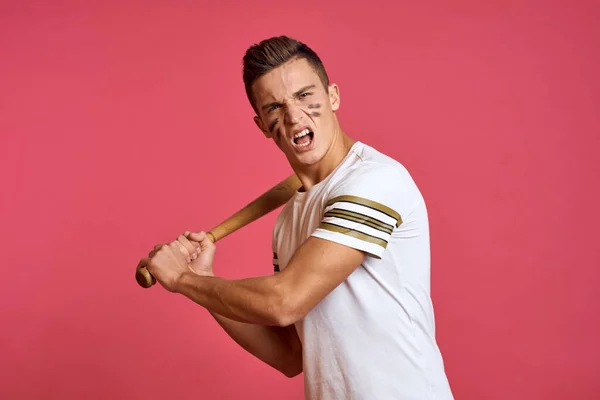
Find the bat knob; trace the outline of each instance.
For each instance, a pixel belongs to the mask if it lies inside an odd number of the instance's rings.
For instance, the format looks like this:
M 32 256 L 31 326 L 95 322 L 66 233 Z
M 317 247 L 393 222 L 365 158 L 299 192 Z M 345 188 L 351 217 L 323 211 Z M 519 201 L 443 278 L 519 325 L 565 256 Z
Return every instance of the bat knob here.
M 156 283 L 155 279 L 145 267 L 143 267 L 136 269 L 136 271 L 135 278 L 139 285 L 144 288 L 149 288 Z

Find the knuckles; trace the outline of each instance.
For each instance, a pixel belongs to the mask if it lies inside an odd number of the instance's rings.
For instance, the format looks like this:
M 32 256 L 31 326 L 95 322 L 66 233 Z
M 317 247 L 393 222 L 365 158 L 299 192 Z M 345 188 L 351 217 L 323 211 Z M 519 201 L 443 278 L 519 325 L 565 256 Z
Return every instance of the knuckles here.
M 208 250 L 213 252 L 216 248 L 216 245 L 211 240 L 207 240 L 207 233 L 203 231 L 194 232 L 186 231 L 178 237 L 178 239 L 168 243 L 159 244 L 155 245 L 152 251 L 148 254 L 148 258 L 140 262 L 145 264 L 148 268 L 152 269 L 159 268 L 163 262 L 165 257 L 170 258 L 181 253 L 186 257 L 191 257 L 194 255 L 193 259 L 195 259 L 200 253 Z M 189 241 L 193 248 L 192 254 L 190 254 L 190 250 L 181 242 Z M 201 240 L 203 243 L 202 247 L 200 244 Z

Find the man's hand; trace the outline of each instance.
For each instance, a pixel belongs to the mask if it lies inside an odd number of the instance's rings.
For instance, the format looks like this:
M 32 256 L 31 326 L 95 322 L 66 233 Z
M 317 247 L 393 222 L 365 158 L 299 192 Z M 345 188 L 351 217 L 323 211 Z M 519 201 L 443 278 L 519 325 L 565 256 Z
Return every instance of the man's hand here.
M 209 239 L 208 235 L 204 232 L 193 233 L 186 231 L 183 236 L 178 239 L 183 243 L 186 249 L 193 248 L 195 257 L 193 255 L 189 266 L 193 271 L 199 275 L 208 276 L 213 276 L 213 271 L 212 266 L 216 249 L 215 244 Z
M 147 258 L 141 260 L 138 266 L 145 266 L 158 282 L 166 289 L 172 292 L 176 291 L 176 286 L 179 279 L 183 273 L 191 271 L 198 275 L 207 276 L 213 276 L 212 267 L 216 247 L 205 232 L 192 233 L 187 230 L 184 234 L 179 236 L 178 239 L 167 244 L 156 245 Z

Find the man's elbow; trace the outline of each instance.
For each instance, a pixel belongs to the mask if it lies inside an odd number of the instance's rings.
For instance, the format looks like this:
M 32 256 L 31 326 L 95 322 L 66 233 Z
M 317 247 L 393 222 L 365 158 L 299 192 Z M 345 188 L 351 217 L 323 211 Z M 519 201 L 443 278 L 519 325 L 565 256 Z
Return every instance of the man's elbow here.
M 304 319 L 307 313 L 306 309 L 301 302 L 288 298 L 282 297 L 275 300 L 273 306 L 272 304 L 270 315 L 273 325 L 281 327 L 286 327 Z
M 273 310 L 271 318 L 274 326 L 285 327 L 292 325 L 301 320 L 305 317 L 306 313 L 302 312 L 299 307 L 280 306 Z

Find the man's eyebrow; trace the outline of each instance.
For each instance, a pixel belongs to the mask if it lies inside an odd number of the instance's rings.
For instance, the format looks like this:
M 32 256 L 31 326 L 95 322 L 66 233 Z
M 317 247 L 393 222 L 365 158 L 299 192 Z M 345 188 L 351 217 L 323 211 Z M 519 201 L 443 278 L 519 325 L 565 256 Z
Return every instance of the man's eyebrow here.
M 297 96 L 301 94 L 301 93 L 307 91 L 305 90 L 313 89 L 317 86 L 313 84 L 314 85 L 310 85 L 303 87 L 299 90 L 294 93 L 294 96 Z
M 298 96 L 299 95 L 307 90 L 316 88 L 316 85 L 312 84 L 313 85 L 308 85 L 303 87 L 294 93 L 294 96 Z M 269 108 L 272 106 L 276 105 L 280 105 L 280 103 L 278 102 L 271 102 L 261 106 L 263 107 L 260 108 L 264 110 Z
M 278 105 L 281 103 L 277 102 L 270 102 L 272 103 L 268 103 L 262 106 L 261 109 L 265 110 L 269 108 L 274 105 Z

